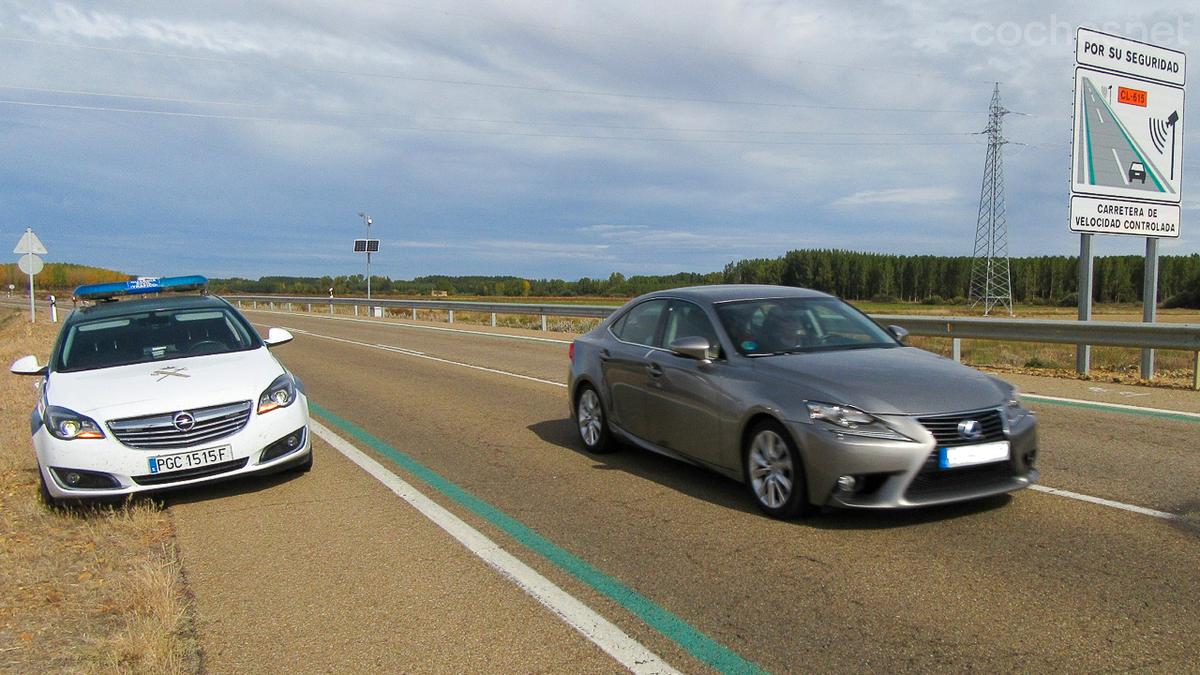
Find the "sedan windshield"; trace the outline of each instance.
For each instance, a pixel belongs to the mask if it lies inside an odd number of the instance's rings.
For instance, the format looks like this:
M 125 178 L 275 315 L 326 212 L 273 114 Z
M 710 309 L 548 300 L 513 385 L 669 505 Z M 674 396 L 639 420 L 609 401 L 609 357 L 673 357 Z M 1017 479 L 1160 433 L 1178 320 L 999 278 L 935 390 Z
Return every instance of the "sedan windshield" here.
M 894 347 L 899 345 L 889 334 L 860 312 L 841 300 L 833 298 L 776 298 L 716 304 L 718 316 L 740 354 L 747 356 L 764 356 L 789 353 L 885 347 Z
M 195 356 L 240 351 L 255 348 L 261 343 L 245 322 L 226 309 L 192 308 L 143 312 L 81 322 L 71 326 L 63 340 L 55 370 L 62 372 L 77 371 Z

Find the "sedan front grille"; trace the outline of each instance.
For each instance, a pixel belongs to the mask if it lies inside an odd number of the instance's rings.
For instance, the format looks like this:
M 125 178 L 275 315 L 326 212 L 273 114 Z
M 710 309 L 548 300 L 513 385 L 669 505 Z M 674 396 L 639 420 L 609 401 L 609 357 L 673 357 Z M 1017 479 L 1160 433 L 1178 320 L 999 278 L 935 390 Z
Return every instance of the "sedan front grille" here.
M 996 409 L 985 410 L 924 417 L 918 418 L 918 422 L 931 432 L 935 438 L 938 447 L 949 447 L 1005 440 L 1003 424 L 1000 411 Z M 960 422 L 975 420 L 980 423 L 982 436 L 971 439 L 962 437 L 958 430 Z
M 175 425 L 176 412 L 108 421 L 108 426 L 118 441 L 131 448 L 155 450 L 185 448 L 217 440 L 236 433 L 246 426 L 251 415 L 252 407 L 250 400 L 187 411 L 194 420 L 193 426 L 184 430 Z

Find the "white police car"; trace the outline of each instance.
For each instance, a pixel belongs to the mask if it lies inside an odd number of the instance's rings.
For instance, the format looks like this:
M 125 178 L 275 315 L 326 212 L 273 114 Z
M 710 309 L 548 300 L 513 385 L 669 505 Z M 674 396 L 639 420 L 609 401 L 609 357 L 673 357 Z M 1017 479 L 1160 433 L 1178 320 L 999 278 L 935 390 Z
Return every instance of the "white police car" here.
M 42 366 L 32 354 L 13 362 L 12 373 L 42 377 L 41 400 L 31 416 L 32 436 L 45 498 L 50 502 L 62 499 L 109 498 L 288 469 L 308 470 L 312 463 L 307 400 L 298 381 L 266 349 L 292 340 L 290 332 L 272 327 L 264 340 L 232 304 L 206 294 L 166 295 L 166 291 L 194 291 L 206 287 L 205 277 L 192 276 L 81 286 L 74 293 L 81 300 L 95 300 L 96 304 L 75 310 L 64 322 L 48 364 Z M 116 301 L 116 296 L 158 295 Z

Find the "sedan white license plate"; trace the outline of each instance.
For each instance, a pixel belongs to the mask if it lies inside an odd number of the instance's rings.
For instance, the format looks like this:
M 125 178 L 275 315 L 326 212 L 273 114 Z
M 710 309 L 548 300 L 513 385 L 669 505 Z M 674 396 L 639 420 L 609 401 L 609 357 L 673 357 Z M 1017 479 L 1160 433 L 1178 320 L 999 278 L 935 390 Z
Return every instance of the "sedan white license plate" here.
M 227 445 L 218 447 L 168 455 L 157 456 L 148 458 L 149 472 L 153 474 L 198 468 L 231 460 L 233 459 L 231 446 Z
M 1010 455 L 1010 445 L 1007 440 L 980 444 L 939 448 L 939 467 L 943 469 L 982 464 L 1008 460 Z

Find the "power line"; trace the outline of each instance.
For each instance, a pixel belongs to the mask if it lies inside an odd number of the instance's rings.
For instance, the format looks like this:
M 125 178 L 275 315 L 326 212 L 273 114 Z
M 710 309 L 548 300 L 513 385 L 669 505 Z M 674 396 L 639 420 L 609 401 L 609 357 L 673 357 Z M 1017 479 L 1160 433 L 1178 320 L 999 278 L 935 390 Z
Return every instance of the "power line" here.
M 699 139 L 660 137 L 571 134 L 546 134 L 514 131 L 454 129 L 402 125 L 373 125 L 365 128 L 399 131 L 491 136 L 525 137 L 532 138 L 681 143 L 706 144 L 792 146 L 910 146 L 977 145 L 973 142 L 926 141 L 918 142 L 811 141 L 790 141 L 739 139 Z M 0 99 L 0 104 L 29 107 L 124 114 L 138 114 L 169 117 L 320 126 L 343 126 L 315 120 L 243 115 L 236 115 L 79 105 Z
M 540 93 L 642 100 L 734 106 L 860 112 L 946 114 L 976 114 L 979 110 L 858 106 L 790 103 L 659 95 L 584 89 L 574 89 L 467 80 L 413 76 L 390 73 L 291 65 L 277 67 L 298 71 L 457 86 L 465 86 Z M 256 67 L 264 64 L 260 62 L 222 57 L 177 54 L 169 52 L 89 45 L 0 35 L 0 41 L 43 45 L 165 58 Z
M 494 119 L 424 114 L 416 117 L 445 121 L 488 124 L 507 124 L 525 126 L 542 126 L 608 129 L 630 131 L 665 131 L 685 133 L 713 133 L 769 135 L 798 135 L 896 137 L 946 137 L 979 135 L 979 132 L 894 132 L 872 131 L 832 131 L 817 129 L 737 129 L 607 124 L 591 122 L 564 122 L 543 120 Z M 112 92 L 12 85 L 0 83 L 0 89 L 79 96 L 87 96 L 190 104 L 251 107 L 262 108 L 265 104 L 242 101 L 227 101 L 177 98 Z M 399 113 L 338 111 L 317 111 L 318 114 L 356 118 L 393 118 Z

